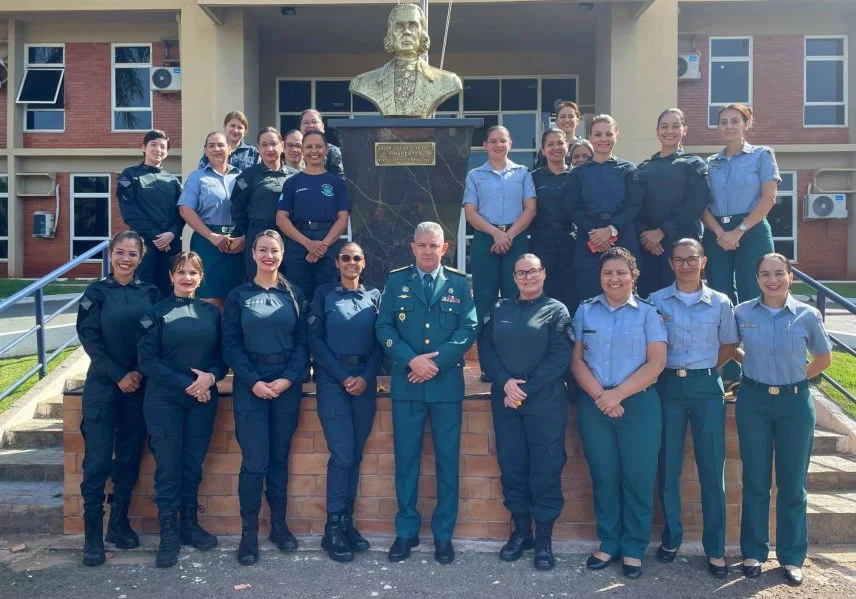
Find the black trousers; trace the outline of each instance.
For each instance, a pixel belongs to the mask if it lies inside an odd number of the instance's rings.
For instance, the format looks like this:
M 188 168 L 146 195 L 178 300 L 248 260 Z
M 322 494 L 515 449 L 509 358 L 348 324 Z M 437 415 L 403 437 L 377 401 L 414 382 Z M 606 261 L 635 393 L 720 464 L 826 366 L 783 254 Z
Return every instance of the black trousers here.
M 544 289 L 546 295 L 565 304 L 570 314 L 573 315 L 579 302 L 575 289 L 574 278 L 574 255 L 576 239 L 566 231 L 535 230 L 532 234 L 530 240 L 530 251 L 541 259 L 542 266 L 546 268 L 547 276 Z
M 146 251 L 140 264 L 137 268 L 136 274 L 141 280 L 156 285 L 164 297 L 170 296 L 172 290 L 169 275 L 169 268 L 172 258 L 181 251 L 182 242 L 180 238 L 176 238 L 171 242 L 169 250 L 165 252 L 157 249 L 151 240 L 145 238 Z

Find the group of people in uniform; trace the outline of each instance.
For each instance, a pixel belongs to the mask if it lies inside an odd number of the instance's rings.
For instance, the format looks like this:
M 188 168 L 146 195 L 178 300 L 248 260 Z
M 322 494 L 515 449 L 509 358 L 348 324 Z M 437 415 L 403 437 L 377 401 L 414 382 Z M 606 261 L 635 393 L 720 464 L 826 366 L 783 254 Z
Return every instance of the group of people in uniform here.
M 286 524 L 288 459 L 311 355 L 315 375 L 318 412 L 330 453 L 327 469 L 327 519 L 321 544 L 332 560 L 346 562 L 370 546 L 353 521 L 361 458 L 374 420 L 378 375 L 385 353 L 390 363 L 397 512 L 389 560 L 402 561 L 420 543 L 417 498 L 425 420 L 430 419 L 437 478 L 437 503 L 431 518 L 435 560 L 445 565 L 455 560 L 452 538 L 457 517 L 464 355 L 477 338 L 483 380 L 488 381 L 503 495 L 514 528 L 499 557 L 512 562 L 533 548 L 536 569 L 553 569 L 552 531 L 565 503 L 561 486 L 569 398 L 576 403 L 578 427 L 591 474 L 599 548 L 586 562 L 595 571 L 620 558 L 625 576 L 638 579 L 650 535 L 656 482 L 666 520 L 656 558 L 673 563 L 682 543 L 680 484 L 686 428 L 690 425 L 702 494 L 703 544 L 711 575 L 725 578 L 725 386 L 739 381 L 736 415 L 743 466 L 742 572 L 756 578 L 769 551 L 769 504 L 774 454 L 777 484 L 777 555 L 787 582 L 798 586 L 807 545 L 806 478 L 815 421 L 807 382 L 830 364 L 831 346 L 818 311 L 788 293 L 793 276 L 788 258 L 774 252 L 766 216 L 775 201 L 779 173 L 771 149 L 747 143 L 752 110 L 738 103 L 723 107 L 718 118 L 725 149 L 706 160 L 683 152 L 686 117 L 675 107 L 662 112 L 656 125 L 661 150 L 639 165 L 614 156 L 619 124 L 608 114 L 591 118 L 587 141 L 574 137 L 582 114 L 574 102 L 562 102 L 553 128 L 545 131 L 533 171 L 508 159 L 512 143 L 508 129 L 498 125 L 486 131 L 487 162 L 468 174 L 463 200 L 465 217 L 475 230 L 471 252 L 472 290 L 465 274 L 442 263 L 449 246 L 438 223 L 422 222 L 413 231 L 413 263 L 391 272 L 382 292 L 360 281 L 368 257 L 357 243 L 343 241 L 350 209 L 338 148 L 328 143 L 318 111 L 305 110 L 299 131 L 260 130 L 255 149 L 242 141 L 248 125 L 241 112 L 227 114 L 223 129 L 206 136 L 204 157 L 183 186 L 161 167 L 170 143 L 161 130 L 145 134 L 142 164 L 126 169 L 118 181 L 118 202 L 130 231 L 118 233 L 109 246 L 112 274 L 87 288 L 79 308 L 78 333 L 92 361 L 83 398 L 85 565 L 104 563 L 104 541 L 129 549 L 140 543 L 128 520 L 128 506 L 146 433 L 156 462 L 155 489 L 161 535 L 156 565 L 174 566 L 182 543 L 211 550 L 218 540 L 199 525 L 197 496 L 216 411 L 218 382 L 232 369 L 235 430 L 242 456 L 238 490 L 242 531 L 237 560 L 250 565 L 259 559 L 258 530 L 263 488 L 270 508 L 270 540 L 283 552 L 299 546 Z M 106 478 L 114 479 L 106 538 L 102 527 Z M 194 230 L 189 252 L 180 252 L 180 232 L 185 222 Z

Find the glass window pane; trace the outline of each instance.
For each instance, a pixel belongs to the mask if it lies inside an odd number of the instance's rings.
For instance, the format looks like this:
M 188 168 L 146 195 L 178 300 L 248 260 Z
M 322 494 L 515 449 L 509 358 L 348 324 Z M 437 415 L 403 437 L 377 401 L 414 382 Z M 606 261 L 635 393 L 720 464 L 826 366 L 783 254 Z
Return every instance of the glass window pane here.
M 370 101 L 362 97 L 355 94 L 351 94 L 352 102 L 352 108 L 353 112 L 377 112 L 377 107 Z
M 74 198 L 74 212 L 73 237 L 107 237 L 109 234 L 109 197 L 103 197 L 99 198 Z
M 147 108 L 151 106 L 151 99 L 149 73 L 149 69 L 143 68 L 115 68 L 115 107 L 120 108 Z
M 774 249 L 776 253 L 779 253 L 791 260 L 795 260 L 794 241 L 774 241 Z
M 535 148 L 539 147 L 536 138 L 536 120 L 537 116 L 535 112 L 526 114 L 503 114 L 503 124 L 510 132 L 513 144 L 513 148 L 518 149 Z
M 714 103 L 748 102 L 749 94 L 749 62 L 712 62 L 711 69 L 710 102 Z
M 709 120 L 708 122 L 709 126 L 713 127 L 717 126 L 718 122 L 718 114 L 721 106 L 709 106 Z
M 806 102 L 844 102 L 844 61 L 810 61 L 805 63 L 806 75 Z
M 504 79 L 501 83 L 501 105 L 503 111 L 510 110 L 537 110 L 537 100 L 538 84 L 537 79 Z
M 453 112 L 457 113 L 459 110 L 461 94 L 456 94 L 458 95 L 453 96 L 445 101 L 438 107 L 437 112 Z
M 300 115 L 280 115 L 280 123 L 279 125 L 281 134 L 284 136 L 288 133 L 287 132 L 295 129 L 299 130 L 300 126 Z
M 793 196 L 789 195 L 781 195 L 776 198 L 776 202 L 774 206 L 770 211 L 767 217 L 771 228 L 773 237 L 794 237 L 793 208 Z
M 91 249 L 101 242 L 103 240 L 74 240 L 72 244 L 72 257 L 74 258 L 82 254 Z M 92 259 L 98 259 L 97 257 Z
M 472 147 L 482 147 L 485 140 L 485 136 L 487 129 L 500 123 L 498 115 L 465 114 L 465 118 L 483 118 L 483 123 L 482 127 L 476 128 L 473 131 Z
M 8 177 L 7 175 L 4 175 L 0 176 L 0 194 L 8 194 Z
M 487 153 L 482 150 L 474 150 L 470 152 L 468 161 L 468 165 L 467 170 L 469 171 L 482 165 L 487 161 Z
M 311 82 L 307 80 L 303 81 L 279 81 L 278 87 L 279 95 L 279 112 L 300 112 L 311 106 Z
M 63 78 L 64 69 L 27 69 L 16 101 L 19 103 L 29 103 L 52 104 L 58 96 L 59 89 Z
M 711 56 L 716 57 L 749 57 L 750 40 L 747 38 L 742 39 L 711 39 Z
M 794 189 L 794 175 L 789 173 L 781 173 L 781 177 L 782 181 L 779 185 L 778 189 L 780 192 L 793 191 Z
M 530 151 L 526 152 L 515 151 L 511 151 L 509 154 L 509 159 L 514 162 L 529 168 L 534 164 L 535 160 L 535 152 Z
M 345 80 L 343 81 L 316 81 L 315 108 L 323 113 L 330 112 L 350 112 L 350 92 L 348 91 L 349 81 Z
M 576 79 L 542 79 L 542 91 L 541 112 L 552 114 L 556 113 L 556 107 L 559 102 L 567 100 L 575 102 L 577 101 Z
M 134 46 L 130 47 L 114 47 L 114 64 L 146 64 L 151 62 L 151 48 L 148 46 Z
M 114 130 L 148 130 L 152 129 L 152 111 L 114 111 Z
M 0 259 L 7 260 L 8 258 L 8 241 L 4 240 L 0 240 Z
M 331 115 L 322 117 L 325 129 L 325 134 L 328 143 L 338 146 L 340 145 L 337 130 L 329 127 L 328 122 L 331 118 L 332 119 L 348 118 L 348 115 Z
M 84 193 L 91 194 L 101 193 L 106 194 L 110 194 L 109 181 L 109 177 L 103 176 L 81 176 L 77 175 L 73 177 L 73 193 L 78 194 Z
M 841 38 L 827 38 L 823 39 L 805 39 L 805 48 L 806 56 L 843 56 L 844 52 L 844 40 Z
M 64 48 L 60 47 L 46 47 L 36 46 L 34 47 L 29 47 L 27 53 L 27 61 L 29 65 L 44 64 L 63 64 L 64 54 Z
M 8 237 L 8 198 L 2 198 L 0 201 L 0 237 Z
M 28 131 L 51 130 L 60 131 L 65 129 L 65 112 L 62 110 L 27 110 L 26 115 L 26 128 Z
M 827 106 L 805 106 L 804 121 L 806 125 L 832 125 L 843 125 L 845 121 L 845 106 L 841 105 L 838 106 L 831 105 Z
M 468 111 L 495 111 L 499 110 L 499 90 L 500 84 L 498 79 L 468 79 L 463 82 L 464 109 Z

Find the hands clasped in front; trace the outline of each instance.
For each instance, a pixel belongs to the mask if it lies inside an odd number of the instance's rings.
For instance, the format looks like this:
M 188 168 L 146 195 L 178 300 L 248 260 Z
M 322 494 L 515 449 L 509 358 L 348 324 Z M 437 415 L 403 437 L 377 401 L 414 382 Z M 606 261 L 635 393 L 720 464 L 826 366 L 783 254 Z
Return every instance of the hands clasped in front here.
M 440 353 L 436 351 L 418 355 L 411 360 L 408 364 L 412 372 L 408 373 L 408 380 L 412 383 L 422 383 L 428 381 L 439 373 L 439 368 L 433 360 Z
M 611 389 L 602 391 L 593 398 L 596 405 L 603 413 L 612 418 L 618 418 L 624 415 L 624 410 L 621 404 L 622 398 L 618 391 L 614 389 Z
M 211 387 L 215 384 L 216 380 L 213 374 L 193 368 L 190 370 L 197 375 L 196 380 L 185 389 L 185 393 L 193 397 L 201 403 L 208 403 L 211 398 Z
M 292 384 L 290 380 L 283 378 L 279 378 L 270 382 L 258 381 L 253 385 L 251 390 L 254 395 L 262 399 L 274 399 L 290 388 Z

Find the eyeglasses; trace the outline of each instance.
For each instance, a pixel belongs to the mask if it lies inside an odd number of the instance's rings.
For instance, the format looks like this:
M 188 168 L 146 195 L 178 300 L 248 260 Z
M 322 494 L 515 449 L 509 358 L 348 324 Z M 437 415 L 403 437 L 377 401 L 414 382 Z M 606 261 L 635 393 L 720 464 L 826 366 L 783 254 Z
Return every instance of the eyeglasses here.
M 300 143 L 286 143 L 285 146 L 288 149 L 298 149 L 302 148 L 302 144 Z
M 543 266 L 542 268 L 535 268 L 528 270 L 518 270 L 513 273 L 515 279 L 522 280 L 528 278 L 536 278 L 541 275 L 544 270 Z
M 685 264 L 694 267 L 699 265 L 701 261 L 701 257 L 697 256 L 691 256 L 686 258 L 674 257 L 670 259 L 673 265 L 680 267 L 684 266 Z
M 353 256 L 345 254 L 340 254 L 338 257 L 341 262 L 345 263 L 349 263 L 353 261 L 354 263 L 358 263 L 362 262 L 364 258 L 360 255 L 353 255 Z

